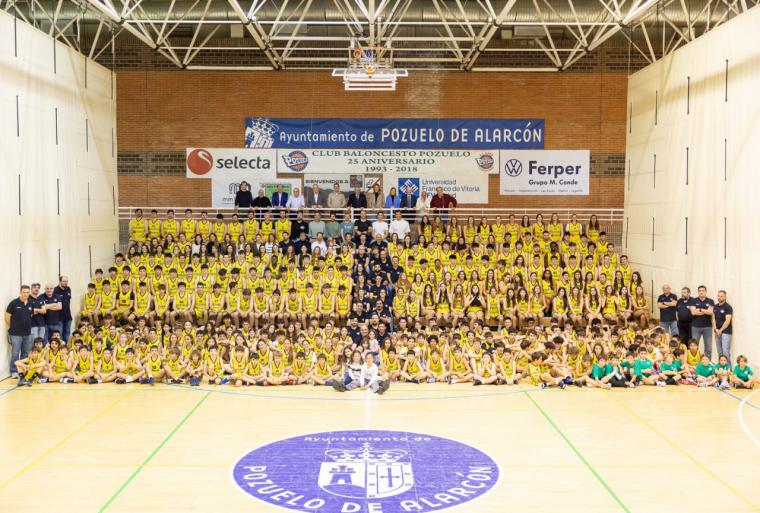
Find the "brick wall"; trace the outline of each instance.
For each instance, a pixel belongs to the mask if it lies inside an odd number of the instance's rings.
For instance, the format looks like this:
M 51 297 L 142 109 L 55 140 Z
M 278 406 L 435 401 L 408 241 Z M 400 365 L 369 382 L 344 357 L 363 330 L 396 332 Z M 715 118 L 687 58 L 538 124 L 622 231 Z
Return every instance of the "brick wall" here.
M 623 72 L 525 73 L 475 73 L 414 71 L 408 79 L 401 79 L 397 92 L 349 93 L 343 91 L 341 81 L 323 70 L 296 72 L 235 72 L 155 70 L 117 71 L 117 90 L 119 197 L 120 205 L 210 205 L 210 186 L 209 182 L 184 179 L 184 148 L 194 146 L 243 146 L 243 119 L 250 115 L 266 117 L 532 117 L 546 119 L 546 149 L 590 148 L 592 154 L 591 191 L 590 196 L 570 197 L 507 197 L 498 195 L 498 175 L 490 179 L 489 206 L 610 208 L 623 206 L 627 74 Z

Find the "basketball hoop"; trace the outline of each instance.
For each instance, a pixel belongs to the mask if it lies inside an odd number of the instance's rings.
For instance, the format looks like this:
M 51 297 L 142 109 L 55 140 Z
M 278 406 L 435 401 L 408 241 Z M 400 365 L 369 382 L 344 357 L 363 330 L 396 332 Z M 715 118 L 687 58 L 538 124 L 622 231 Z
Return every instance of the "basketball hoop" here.
M 396 86 L 397 77 L 408 77 L 408 72 L 404 69 L 394 69 L 391 60 L 385 56 L 386 50 L 376 46 L 357 46 L 349 51 L 348 67 L 334 69 L 331 75 L 343 77 L 345 91 L 381 91 L 385 90 L 394 91 Z

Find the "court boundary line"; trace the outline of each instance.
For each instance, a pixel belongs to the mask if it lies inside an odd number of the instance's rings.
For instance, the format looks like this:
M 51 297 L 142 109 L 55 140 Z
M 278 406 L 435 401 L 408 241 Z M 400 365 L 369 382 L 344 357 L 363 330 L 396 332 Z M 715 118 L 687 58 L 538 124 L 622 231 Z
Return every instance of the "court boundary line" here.
M 5 481 L 0 484 L 0 489 L 4 488 L 60 447 L 66 442 L 81 432 L 87 427 L 114 408 L 118 404 L 129 396 L 134 394 L 135 390 L 130 390 L 109 404 L 92 417 L 69 433 L 52 446 L 51 446 Z
M 622 408 L 666 442 L 670 446 L 675 449 L 706 473 L 712 477 L 737 497 L 747 504 L 755 511 L 760 511 L 760 507 L 750 500 L 729 483 L 722 479 L 719 475 L 703 464 L 688 452 L 677 444 L 648 421 L 619 400 L 615 400 L 618 404 Z
M 569 447 L 587 468 L 608 493 L 613 500 L 627 513 L 631 513 L 628 507 L 624 504 L 620 498 L 579 450 L 546 412 L 532 396 L 525 391 L 525 395 L 533 404 L 547 421 L 561 437 Z
M 751 397 L 760 392 L 760 390 L 756 390 L 747 395 L 740 403 L 737 409 L 737 414 L 740 424 L 742 428 L 750 439 L 760 448 L 760 441 L 748 427 L 746 424 L 744 417 L 744 406 L 748 404 L 751 405 L 753 404 L 748 402 Z
M 21 388 L 17 385 L 13 387 L 5 390 L 2 392 L 0 392 L 0 397 L 1 397 Z
M 730 392 L 719 388 L 713 388 L 716 390 L 728 396 L 741 402 L 746 400 L 745 399 Z M 760 411 L 760 406 L 756 405 L 757 404 L 747 402 L 746 405 L 756 410 Z M 749 393 L 747 397 L 753 395 L 756 391 Z
M 132 473 L 127 479 L 106 502 L 98 511 L 98 513 L 104 512 L 127 487 L 141 471 L 155 456 L 166 444 L 173 436 L 198 409 L 206 400 L 210 396 L 209 392 L 201 398 L 179 422 L 150 454 Z

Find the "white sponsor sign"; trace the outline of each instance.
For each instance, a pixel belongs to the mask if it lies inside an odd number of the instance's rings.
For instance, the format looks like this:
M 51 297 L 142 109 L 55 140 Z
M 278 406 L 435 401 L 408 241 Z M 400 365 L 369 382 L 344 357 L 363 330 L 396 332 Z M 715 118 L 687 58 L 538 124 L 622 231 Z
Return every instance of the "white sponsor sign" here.
M 500 195 L 589 195 L 590 155 L 590 150 L 500 150 Z
M 263 179 L 272 180 L 276 179 L 277 161 L 277 150 L 271 149 L 222 148 L 186 148 L 186 176 L 190 178 L 213 179 L 225 178 L 236 173 L 248 181 Z
M 295 150 L 279 149 L 277 172 L 282 173 L 302 172 L 308 173 L 361 174 L 383 174 L 390 173 L 414 175 L 437 176 L 442 169 L 454 174 L 477 173 L 486 174 L 498 168 L 498 155 L 497 151 L 465 150 L 414 150 L 392 149 L 333 149 Z
M 277 184 L 281 184 L 286 185 L 285 191 L 290 193 L 293 188 L 301 188 L 301 180 L 296 178 L 292 179 L 272 178 L 271 180 L 266 178 L 261 179 L 251 178 L 250 173 L 245 171 L 227 172 L 224 176 L 217 176 L 211 180 L 212 208 L 233 208 L 235 196 L 239 188 L 240 181 L 246 180 L 250 185 L 250 189 L 255 199 L 259 189 L 264 189 L 267 196 L 271 198 L 271 194 L 275 189 Z
M 459 173 L 442 168 L 436 175 L 414 175 L 391 173 L 384 175 L 383 188 L 386 195 L 390 192 L 391 187 L 395 187 L 399 196 L 405 195 L 407 188 L 411 188 L 412 194 L 419 197 L 422 191 L 426 191 L 429 198 L 435 194 L 437 187 L 442 187 L 444 192 L 456 198 L 459 204 L 488 203 L 488 183 L 489 177 L 488 173 L 475 173 L 471 172 L 466 174 Z
M 324 173 L 314 174 L 310 173 L 304 175 L 304 188 L 309 191 L 313 184 L 317 184 L 322 189 L 327 189 L 332 190 L 335 183 L 338 183 L 342 192 L 352 192 L 356 186 L 363 190 L 364 184 L 364 176 L 360 174 L 355 175 L 331 173 Z

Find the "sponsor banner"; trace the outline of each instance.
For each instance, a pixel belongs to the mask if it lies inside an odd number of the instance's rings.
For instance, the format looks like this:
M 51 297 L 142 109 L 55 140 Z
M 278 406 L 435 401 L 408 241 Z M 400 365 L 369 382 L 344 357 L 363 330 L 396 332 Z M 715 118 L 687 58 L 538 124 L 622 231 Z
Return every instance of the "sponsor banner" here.
M 467 174 L 472 173 L 485 174 L 498 169 L 498 152 L 483 150 L 393 150 L 371 149 L 332 149 L 328 150 L 278 150 L 278 173 L 304 172 L 326 174 L 385 174 L 389 173 L 434 176 L 444 172 L 452 174 Z
M 257 179 L 275 180 L 276 176 L 277 163 L 277 150 L 271 150 L 236 148 L 186 148 L 186 177 L 191 178 L 213 179 L 222 178 L 237 173 L 246 172 L 245 180 Z
M 359 149 L 366 148 L 389 149 L 467 149 L 471 148 L 498 149 L 540 149 L 544 147 L 544 119 L 492 119 L 464 118 L 460 119 L 370 118 L 266 118 L 248 117 L 245 121 L 245 147 L 250 148 L 296 148 L 323 149 L 340 148 Z
M 230 208 L 234 207 L 234 199 L 239 187 L 240 182 L 244 180 L 250 184 L 250 189 L 254 197 L 258 195 L 258 190 L 263 188 L 266 196 L 271 198 L 276 189 L 277 184 L 284 184 L 284 190 L 290 194 L 294 187 L 301 188 L 301 179 L 277 179 L 276 177 L 270 178 L 260 179 L 249 172 L 239 171 L 226 173 L 224 176 L 217 176 L 211 180 L 212 198 L 212 208 Z
M 429 198 L 434 195 L 437 187 L 442 187 L 445 193 L 455 197 L 458 203 L 464 203 L 468 204 L 488 202 L 488 173 L 471 173 L 467 175 L 443 170 L 435 175 L 411 175 L 387 174 L 384 183 L 384 191 L 387 196 L 391 187 L 396 187 L 398 196 L 404 195 L 407 187 L 411 187 L 414 195 L 419 196 L 422 191 L 426 191 Z
M 500 152 L 500 195 L 589 195 L 590 157 L 590 150 L 543 150 L 521 151 L 508 150 Z
M 364 176 L 360 174 L 351 174 L 322 173 L 320 174 L 308 174 L 304 175 L 304 189 L 309 191 L 313 184 L 317 184 L 322 189 L 327 189 L 332 190 L 335 183 L 338 183 L 342 192 L 352 192 L 355 187 L 364 188 Z

